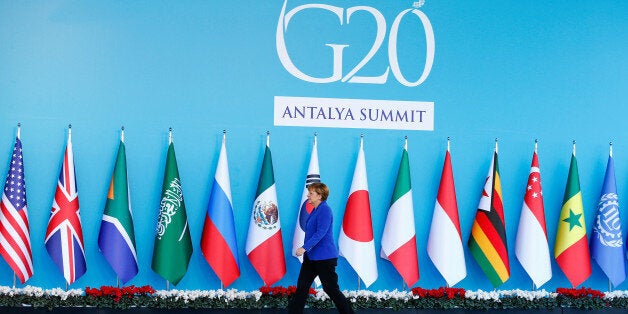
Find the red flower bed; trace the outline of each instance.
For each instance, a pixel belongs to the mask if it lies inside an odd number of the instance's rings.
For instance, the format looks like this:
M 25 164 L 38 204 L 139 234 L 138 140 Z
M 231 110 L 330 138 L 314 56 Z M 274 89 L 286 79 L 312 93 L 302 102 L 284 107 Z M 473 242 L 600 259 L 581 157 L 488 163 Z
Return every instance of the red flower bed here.
M 465 298 L 465 289 L 461 288 L 457 288 L 441 287 L 437 289 L 427 289 L 416 287 L 411 289 L 413 295 L 418 296 L 422 298 L 428 297 L 437 298 L 447 297 L 448 299 L 452 299 L 458 296 L 458 297 Z
M 597 298 L 603 298 L 605 294 L 601 292 L 601 291 L 589 288 L 581 288 L 577 289 L 573 288 L 556 288 L 556 293 L 560 295 L 572 298 L 590 298 L 588 297 Z
M 115 302 L 119 302 L 122 297 L 132 298 L 133 296 L 140 295 L 151 295 L 155 293 L 155 290 L 149 285 L 138 287 L 132 285 L 124 287 L 102 286 L 99 288 L 94 288 L 86 287 L 85 292 L 86 296 L 99 297 L 112 297 Z
M 280 296 L 289 296 L 293 295 L 296 291 L 296 286 L 281 287 L 281 286 L 272 287 L 264 286 L 259 289 L 259 290 L 263 295 Z M 309 290 L 309 294 L 315 296 L 317 292 L 316 291 L 315 289 L 311 288 Z

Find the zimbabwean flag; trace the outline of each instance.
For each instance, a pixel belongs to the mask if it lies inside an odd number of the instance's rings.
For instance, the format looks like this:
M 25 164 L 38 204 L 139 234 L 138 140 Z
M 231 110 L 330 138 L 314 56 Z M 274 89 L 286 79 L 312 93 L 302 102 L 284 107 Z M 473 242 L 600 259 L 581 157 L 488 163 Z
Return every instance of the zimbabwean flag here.
M 564 197 L 562 209 L 560 215 L 554 251 L 554 255 L 558 264 L 574 288 L 578 286 L 590 276 L 592 271 L 591 269 L 589 249 L 587 239 L 582 198 L 580 187 L 578 170 L 575 152 L 572 155 Z
M 470 251 L 475 259 L 495 288 L 509 279 L 510 275 L 510 271 L 506 237 L 501 184 L 498 164 L 497 143 L 496 145 L 493 160 L 487 176 L 481 199 L 480 200 L 468 244 Z

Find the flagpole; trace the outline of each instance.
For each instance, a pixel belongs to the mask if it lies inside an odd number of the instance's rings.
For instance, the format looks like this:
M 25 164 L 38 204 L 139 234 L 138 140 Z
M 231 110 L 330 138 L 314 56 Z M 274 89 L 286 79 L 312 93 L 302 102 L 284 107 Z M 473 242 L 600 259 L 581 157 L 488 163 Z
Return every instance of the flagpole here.
M 171 126 L 169 129 L 169 136 L 168 141 L 169 139 L 169 145 L 172 144 L 173 140 L 172 139 L 172 130 L 173 130 Z
M 269 147 L 270 147 L 270 131 L 267 130 L 266 135 L 267 135 L 266 140 L 266 146 Z
M 363 148 L 363 139 L 364 135 L 362 134 L 360 134 L 360 150 L 364 149 Z M 360 279 L 359 274 L 357 274 L 358 288 L 359 291 L 361 289 L 360 284 Z
M 17 124 L 17 134 L 16 136 L 18 140 L 20 139 L 21 131 L 21 124 L 19 121 Z M 14 270 L 13 275 L 13 288 L 17 287 L 16 286 L 16 274 Z
M 362 133 L 360 136 L 360 149 L 363 149 L 363 140 L 364 136 Z
M 572 154 L 575 158 L 576 154 L 576 140 L 573 140 L 573 145 Z
M 124 143 L 125 137 L 124 130 L 125 132 L 125 127 L 123 126 L 122 125 L 121 130 L 120 141 Z
M 613 151 L 612 146 L 613 144 L 611 140 L 609 143 L 609 157 L 612 158 L 613 156 Z M 608 291 L 611 292 L 612 290 L 612 283 L 609 277 L 608 282 Z
M 534 149 L 534 153 L 537 154 L 538 152 L 538 139 L 539 138 L 535 139 Z M 534 292 L 537 288 L 535 283 L 534 280 L 531 279 L 532 283 L 532 289 Z M 524 201 L 525 203 L 525 200 Z
M 495 152 L 497 155 L 498 151 L 498 138 L 495 138 Z
M 450 137 L 447 137 L 447 152 L 450 152 Z

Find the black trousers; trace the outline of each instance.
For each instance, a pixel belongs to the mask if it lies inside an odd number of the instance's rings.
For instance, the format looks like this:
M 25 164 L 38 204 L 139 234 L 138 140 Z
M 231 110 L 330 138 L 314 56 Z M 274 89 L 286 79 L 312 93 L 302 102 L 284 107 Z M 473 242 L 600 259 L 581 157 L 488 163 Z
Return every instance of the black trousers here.
M 316 276 L 320 278 L 324 292 L 331 298 L 340 313 L 354 314 L 354 312 L 348 300 L 340 290 L 338 284 L 338 276 L 335 270 L 337 263 L 337 258 L 314 261 L 308 259 L 305 253 L 304 258 L 300 271 L 297 284 L 297 289 L 288 306 L 289 314 L 298 314 L 302 313 L 307 299 L 309 295 L 309 290 Z

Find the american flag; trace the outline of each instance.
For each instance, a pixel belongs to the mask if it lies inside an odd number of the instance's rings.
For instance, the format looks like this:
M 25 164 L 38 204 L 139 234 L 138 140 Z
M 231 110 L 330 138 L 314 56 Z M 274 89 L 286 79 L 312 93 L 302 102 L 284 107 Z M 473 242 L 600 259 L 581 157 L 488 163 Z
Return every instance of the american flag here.
M 71 139 L 71 133 L 69 133 L 67 146 L 65 152 L 62 166 L 52 205 L 50 218 L 48 224 L 45 237 L 45 242 L 46 248 L 50 256 L 64 276 L 68 284 L 71 284 L 86 272 L 86 266 L 84 246 L 80 215 L 78 192 L 76 184 Z
M 27 207 L 22 150 L 22 145 L 19 136 L 17 136 L 2 196 L 0 219 L 0 253 L 22 283 L 29 279 L 33 274 L 33 268 Z

